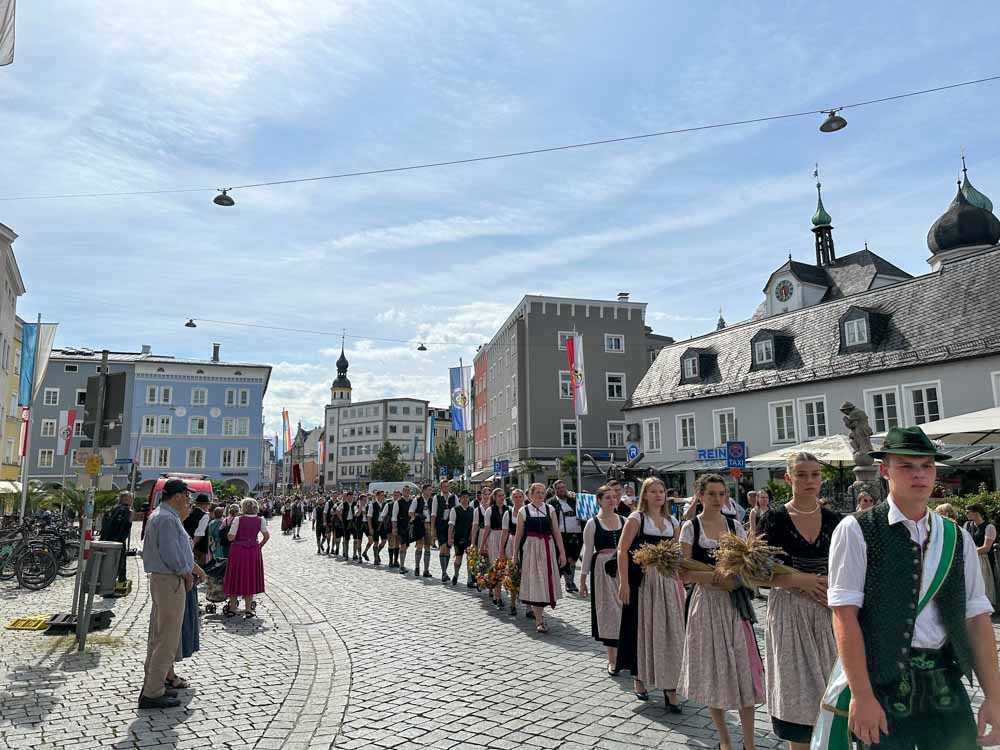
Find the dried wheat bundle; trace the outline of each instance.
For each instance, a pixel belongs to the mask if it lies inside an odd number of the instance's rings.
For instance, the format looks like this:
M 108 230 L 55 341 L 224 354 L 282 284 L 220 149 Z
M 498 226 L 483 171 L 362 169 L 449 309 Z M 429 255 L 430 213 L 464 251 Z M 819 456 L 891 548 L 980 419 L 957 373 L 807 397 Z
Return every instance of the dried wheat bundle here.
M 713 552 L 716 562 L 715 569 L 722 575 L 740 577 L 744 582 L 760 585 L 770 583 L 775 575 L 794 573 L 795 569 L 778 562 L 777 556 L 783 552 L 780 548 L 769 545 L 765 537 L 751 534 L 745 539 L 731 533 L 725 533 L 720 538 L 718 549 Z
M 682 570 L 694 570 L 707 571 L 712 570 L 711 566 L 696 561 L 684 559 L 681 544 L 672 539 L 666 539 L 655 544 L 648 543 L 640 546 L 633 555 L 634 561 L 642 567 L 654 569 L 662 575 L 667 576 L 673 575 Z

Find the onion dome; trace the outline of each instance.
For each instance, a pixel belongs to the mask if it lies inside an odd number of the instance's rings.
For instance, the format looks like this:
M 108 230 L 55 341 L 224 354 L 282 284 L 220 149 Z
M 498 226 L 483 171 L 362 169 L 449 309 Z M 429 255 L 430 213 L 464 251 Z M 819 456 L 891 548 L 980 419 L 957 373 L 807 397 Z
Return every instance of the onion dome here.
M 332 384 L 334 388 L 351 388 L 351 384 L 347 376 L 347 372 L 349 365 L 349 363 L 345 355 L 344 349 L 342 344 L 342 351 L 336 363 L 338 374 L 337 378 Z
M 832 218 L 826 210 L 822 202 L 821 189 L 821 184 L 817 182 L 818 203 L 816 211 L 812 218 L 812 223 L 815 227 L 826 226 L 830 226 L 832 223 Z
M 993 211 L 993 205 L 990 199 L 974 187 L 969 180 L 967 175 L 967 171 L 963 167 L 963 180 L 961 184 L 961 191 L 970 204 L 974 206 L 985 210 L 991 212 Z
M 931 227 L 927 236 L 927 244 L 933 255 L 964 247 L 985 246 L 996 245 L 1000 239 L 1000 221 L 990 210 L 973 204 L 966 196 L 960 183 L 956 196 L 946 211 Z

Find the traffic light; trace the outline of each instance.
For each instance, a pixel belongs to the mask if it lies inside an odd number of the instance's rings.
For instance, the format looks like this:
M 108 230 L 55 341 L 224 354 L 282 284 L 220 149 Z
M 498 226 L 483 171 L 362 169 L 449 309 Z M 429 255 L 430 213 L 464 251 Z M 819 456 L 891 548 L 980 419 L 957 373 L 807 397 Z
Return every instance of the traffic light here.
M 102 437 L 100 445 L 91 447 L 117 447 L 121 444 L 123 432 L 123 419 L 126 383 L 126 374 L 123 372 L 110 375 L 97 375 L 88 377 L 83 429 L 85 435 L 93 441 L 97 418 L 97 410 L 101 377 L 105 377 L 105 389 Z

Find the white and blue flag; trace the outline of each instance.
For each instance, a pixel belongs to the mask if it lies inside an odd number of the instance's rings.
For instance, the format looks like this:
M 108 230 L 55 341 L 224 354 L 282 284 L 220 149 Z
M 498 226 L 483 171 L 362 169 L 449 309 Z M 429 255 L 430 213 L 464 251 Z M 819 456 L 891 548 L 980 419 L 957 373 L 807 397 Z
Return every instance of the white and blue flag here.
M 469 413 L 470 399 L 468 385 L 471 379 L 471 367 L 464 366 L 450 368 L 450 382 L 451 404 L 450 410 L 453 430 L 457 432 L 462 432 L 469 429 Z

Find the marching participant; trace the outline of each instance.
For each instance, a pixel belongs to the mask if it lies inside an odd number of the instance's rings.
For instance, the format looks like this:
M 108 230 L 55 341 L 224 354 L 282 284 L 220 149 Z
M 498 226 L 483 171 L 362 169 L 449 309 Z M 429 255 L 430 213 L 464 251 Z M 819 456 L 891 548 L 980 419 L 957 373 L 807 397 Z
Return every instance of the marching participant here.
M 734 605 L 731 593 L 741 587 L 736 577 L 723 577 L 713 571 L 689 571 L 684 574 L 685 579 L 696 584 L 692 592 L 677 693 L 689 699 L 707 705 L 724 750 L 734 750 L 725 716 L 726 710 L 738 710 L 742 727 L 744 748 L 755 749 L 754 730 L 755 705 L 764 701 L 763 669 L 752 625 Z M 703 510 L 692 519 L 684 522 L 680 536 L 684 557 L 711 565 L 715 564 L 710 551 L 718 548 L 721 535 L 730 533 L 745 537 L 742 525 L 721 512 L 729 499 L 728 488 L 723 478 L 715 473 L 699 476 L 692 505 L 700 504 Z
M 429 570 L 431 537 L 429 519 L 431 500 L 433 489 L 431 483 L 424 483 L 421 489 L 421 495 L 411 501 L 409 508 L 409 515 L 411 534 L 411 539 L 415 544 L 414 577 L 421 576 L 420 567 L 421 557 L 423 557 L 424 567 L 423 577 L 431 577 Z
M 394 499 L 392 507 L 392 514 L 393 532 L 398 541 L 398 565 L 399 573 L 404 575 L 408 572 L 405 566 L 406 558 L 406 553 L 410 543 L 410 514 L 409 510 L 411 505 L 410 490 L 408 485 L 404 485 L 402 493 L 394 492 Z
M 326 502 L 317 502 L 313 510 L 313 524 L 317 546 L 317 554 L 324 555 L 324 546 L 328 547 L 329 541 L 327 536 L 326 515 Z
M 449 513 L 448 526 L 447 547 L 453 549 L 455 558 L 454 567 L 454 574 L 451 580 L 452 587 L 457 584 L 462 565 L 463 556 L 472 539 L 472 530 L 473 520 L 476 510 L 469 505 L 469 492 L 462 490 L 459 495 L 459 500 L 457 505 L 453 507 Z M 467 583 L 467 588 L 472 588 L 474 584 L 470 579 Z
M 576 496 L 568 491 L 566 484 L 563 480 L 557 480 L 553 485 L 555 495 L 550 502 L 551 507 L 556 511 L 559 527 L 565 548 L 566 561 L 562 570 L 567 591 L 573 593 L 578 592 L 574 580 L 576 563 L 582 548 L 582 527 L 576 513 Z
M 430 514 L 431 527 L 434 535 L 433 542 L 438 548 L 442 582 L 448 582 L 448 564 L 449 560 L 448 547 L 448 527 L 450 512 L 457 502 L 455 495 L 449 491 L 449 485 L 447 479 L 440 482 L 439 490 L 432 498 Z
M 395 489 L 391 500 L 384 503 L 381 519 L 383 537 L 388 538 L 388 550 L 389 568 L 398 568 L 400 564 L 399 557 L 399 539 L 396 514 L 399 501 L 402 493 Z
M 367 560 L 367 552 L 374 547 L 374 566 L 381 566 L 380 552 L 385 542 L 382 536 L 381 516 L 383 511 L 385 494 L 384 490 L 378 490 L 373 499 L 368 503 L 366 518 L 368 541 L 363 554 Z
M 340 508 L 341 530 L 341 555 L 343 560 L 347 560 L 349 556 L 349 548 L 353 537 L 354 519 L 354 498 L 353 491 L 349 490 L 343 494 Z
M 503 546 L 502 542 L 503 528 L 503 517 L 507 510 L 504 489 L 496 488 L 492 493 L 490 505 L 485 509 L 483 526 L 480 533 L 479 548 L 481 554 L 491 562 L 495 562 L 503 556 Z M 495 606 L 502 609 L 501 587 L 499 582 L 491 591 L 491 600 Z
M 362 553 L 362 545 L 363 539 L 367 525 L 368 503 L 368 496 L 364 493 L 360 493 L 353 509 L 353 529 L 352 527 L 354 541 L 353 548 L 353 559 L 358 562 L 363 560 L 368 561 L 367 552 Z
M 481 543 L 482 537 L 482 531 L 485 527 L 485 521 L 486 513 L 491 503 L 492 491 L 492 482 L 488 482 L 480 489 L 479 500 L 475 508 L 475 512 L 473 516 L 471 543 L 478 549 Z M 473 574 L 471 570 L 468 571 L 470 583 L 478 589 L 478 585 L 475 582 Z
M 597 516 L 588 520 L 583 531 L 584 544 L 579 588 L 581 597 L 590 599 L 592 637 L 605 645 L 607 652 L 607 671 L 610 676 L 617 673 L 616 665 L 620 626 L 622 618 L 622 606 L 618 592 L 616 555 L 623 522 L 614 509 L 618 502 L 617 494 L 606 485 L 597 489 L 595 494 L 599 508 Z M 614 568 L 613 574 L 606 568 L 610 562 Z M 593 586 L 588 593 L 588 575 Z
M 1000 674 L 988 600 L 973 539 L 948 518 L 927 511 L 936 476 L 935 460 L 946 460 L 919 427 L 894 428 L 887 433 L 881 450 L 868 454 L 881 460 L 880 473 L 890 486 L 887 500 L 842 521 L 833 534 L 830 552 L 829 598 L 839 656 L 823 699 L 823 711 L 812 737 L 812 747 L 821 750 L 849 747 L 851 733 L 863 743 L 884 750 L 963 750 L 1000 743 Z M 962 679 L 975 671 L 983 693 L 977 726 Z
M 501 543 L 503 554 L 513 562 L 515 547 L 514 543 L 516 535 L 518 516 L 525 503 L 525 495 L 523 490 L 516 488 L 511 493 L 512 504 L 506 510 L 503 520 Z M 518 596 L 512 594 L 509 614 L 517 616 L 517 602 Z
M 768 706 L 774 733 L 789 744 L 790 750 L 807 750 L 826 683 L 836 659 L 836 651 L 830 610 L 826 606 L 830 542 L 841 515 L 819 505 L 818 495 L 822 481 L 822 466 L 813 454 L 802 452 L 788 457 L 785 481 L 792 487 L 792 497 L 785 505 L 763 513 L 757 503 L 762 493 L 753 493 L 750 525 L 772 545 L 784 551 L 782 562 L 796 569 L 799 573 L 776 576 L 771 583 L 767 614 L 765 648 Z
M 549 606 L 554 608 L 562 593 L 559 581 L 559 570 L 566 565 L 566 558 L 555 509 L 545 503 L 545 485 L 534 482 L 529 488 L 529 502 L 518 515 L 517 531 L 515 542 L 514 563 L 520 566 L 521 574 L 520 594 L 522 602 L 531 606 L 538 633 L 548 633 L 548 628 L 544 619 L 544 607 Z

